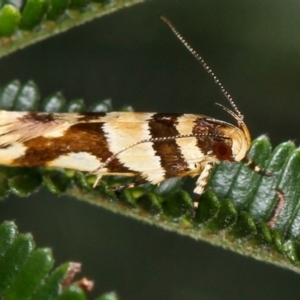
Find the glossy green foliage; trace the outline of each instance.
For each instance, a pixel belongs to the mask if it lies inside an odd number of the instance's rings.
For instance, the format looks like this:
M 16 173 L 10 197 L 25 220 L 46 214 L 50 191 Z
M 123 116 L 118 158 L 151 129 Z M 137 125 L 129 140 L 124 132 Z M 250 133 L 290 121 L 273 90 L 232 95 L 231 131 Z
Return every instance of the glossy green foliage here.
M 53 171 L 45 172 L 43 175 L 43 181 L 44 185 L 48 190 L 54 194 L 60 195 L 61 194 L 65 192 L 70 182 L 70 179 L 65 172 L 55 171 L 51 170 Z
M 68 7 L 70 3 L 70 0 L 50 0 L 49 3 L 49 7 L 47 13 L 47 18 L 51 20 L 55 20 L 59 17 L 65 12 Z
M 235 225 L 231 229 L 231 233 L 237 237 L 243 237 L 251 235 L 266 244 L 271 244 L 279 252 L 284 254 L 292 262 L 298 266 L 300 254 L 298 247 L 300 219 L 299 216 L 299 205 L 300 189 L 299 185 L 300 163 L 300 151 L 296 148 L 292 142 L 287 142 L 277 146 L 272 152 L 269 140 L 265 137 L 261 137 L 253 142 L 251 149 L 249 154 L 257 164 L 272 174 L 271 176 L 262 176 L 254 172 L 242 164 L 235 164 L 223 163 L 216 167 L 210 182 L 209 187 L 214 190 L 219 199 L 226 198 L 232 199 L 234 206 L 239 213 L 236 217 Z M 283 202 L 281 207 L 279 207 L 279 202 Z M 275 218 L 275 211 L 278 215 Z
M 73 100 L 68 103 L 67 112 L 82 112 L 86 111 L 85 105 L 83 100 L 81 99 L 75 99 L 77 100 Z
M 51 251 L 48 249 L 36 249 L 32 238 L 30 235 L 18 234 L 16 226 L 10 222 L 5 222 L 0 225 L 1 254 L 0 261 L 0 295 L 6 299 L 28 299 L 34 295 L 35 295 L 40 286 L 44 286 L 43 281 L 45 280 L 48 273 L 52 268 L 54 263 Z M 67 267 L 60 280 L 56 282 L 56 285 L 61 284 L 67 273 Z M 47 283 L 48 279 L 44 282 Z
M 0 89 L 1 109 L 8 110 L 12 110 L 13 106 L 17 99 L 17 97 L 19 94 L 21 86 L 20 82 L 18 80 L 14 80 L 7 84 L 5 86 Z
M 89 0 L 71 0 L 70 3 L 69 7 L 72 9 L 78 9 L 86 7 L 89 3 Z
M 299 161 L 295 160 L 299 151 L 292 142 L 283 143 L 271 151 L 271 146 L 267 138 L 261 137 L 253 142 L 251 149 L 249 154 L 256 163 L 258 165 L 272 174 L 271 176 L 262 176 L 254 172 L 245 165 L 239 164 L 223 163 L 216 167 L 211 181 L 209 185 L 220 198 L 228 198 L 233 199 L 235 206 L 240 210 L 249 212 L 256 221 L 262 221 L 267 222 L 272 216 L 279 200 L 278 195 L 276 191 L 280 191 L 284 196 L 286 203 L 286 207 L 279 216 L 275 226 L 276 229 L 283 229 L 282 223 L 286 209 L 291 206 L 295 207 L 295 202 L 297 202 L 299 188 L 296 184 L 300 166 Z M 294 172 L 294 176 L 290 176 L 291 168 Z
M 99 300 L 118 300 L 120 299 L 115 292 L 111 292 L 104 294 L 98 298 L 96 299 Z
M 62 94 L 63 93 L 58 92 L 58 93 L 53 94 L 45 98 L 42 103 L 42 106 L 45 112 L 49 112 L 53 113 L 62 111 L 64 108 L 66 100 Z
M 30 30 L 40 23 L 44 16 L 47 10 L 48 6 L 48 1 L 46 0 L 27 0 L 25 6 L 22 11 L 22 15 L 20 23 L 20 28 L 24 30 Z
M 24 1 L 25 0 L 2 0 L 0 3 L 0 9 L 1 9 L 6 5 L 11 5 L 18 9 L 21 9 L 22 5 L 23 7 Z
M 74 275 L 80 271 L 80 265 L 77 263 L 66 263 L 58 267 L 53 271 L 54 260 L 51 250 L 46 248 L 42 249 L 36 248 L 32 236 L 28 234 L 19 234 L 14 223 L 10 222 L 5 222 L 0 225 L 0 298 L 7 300 L 46 299 L 86 299 L 85 292 L 76 283 L 72 283 Z
M 37 171 L 36 169 L 24 169 L 20 168 L 15 170 L 18 171 L 12 176 L 8 178 L 8 187 L 10 191 L 11 192 L 18 196 L 24 197 L 28 196 L 34 192 L 41 185 L 42 181 L 41 175 Z
M 70 286 L 64 290 L 62 294 L 57 297 L 57 300 L 85 300 L 86 298 L 85 293 L 79 287 L 75 286 Z
M 4 36 L 7 37 L 12 35 L 18 27 L 21 17 L 20 11 L 12 5 L 4 5 L 0 12 L 0 36 Z
M 69 22 L 71 19 L 74 23 L 83 22 L 90 19 L 101 15 L 113 9 L 121 8 L 129 3 L 140 2 L 140 0 L 135 1 L 125 0 L 118 1 L 108 0 L 36 0 L 27 0 L 11 1 L 7 0 L 0 2 L 0 37 L 10 37 L 15 34 L 19 30 L 34 31 L 38 34 L 39 31 L 48 34 L 48 30 L 53 28 L 54 25 L 59 25 L 61 31 L 64 26 L 64 22 L 66 23 L 66 27 L 70 26 Z M 51 26 L 46 22 L 47 20 L 52 21 Z M 18 35 L 17 39 L 22 39 L 22 35 Z M 82 15 L 79 21 L 79 17 L 80 13 Z M 76 13 L 71 12 L 76 9 Z M 14 43 L 14 39 L 9 42 Z M 32 36 L 33 42 L 34 40 L 34 36 Z M 5 43 L 9 43 L 8 39 Z
M 14 100 L 13 103 L 12 107 L 8 108 L 13 110 L 20 111 L 36 110 L 38 106 L 40 99 L 40 94 L 38 89 L 35 83 L 29 80 L 26 84 L 22 85 L 18 91 Z M 10 88 L 7 86 L 8 87 L 4 87 L 4 89 Z M 12 82 L 13 85 L 15 85 L 15 82 Z
M 40 285 L 41 281 L 47 274 L 53 266 L 53 261 L 52 254 L 50 249 L 38 249 L 33 251 L 27 259 L 24 265 L 19 272 L 18 275 L 5 294 L 5 299 L 28 299 Z

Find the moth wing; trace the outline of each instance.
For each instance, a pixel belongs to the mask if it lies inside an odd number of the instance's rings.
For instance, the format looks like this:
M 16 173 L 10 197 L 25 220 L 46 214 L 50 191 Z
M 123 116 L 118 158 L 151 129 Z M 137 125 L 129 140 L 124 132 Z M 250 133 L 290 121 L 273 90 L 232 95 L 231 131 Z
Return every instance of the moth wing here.
M 76 123 L 77 119 L 77 114 L 60 114 L 40 113 L 18 112 L 0 110 L 0 146 L 7 146 L 13 143 L 18 142 L 24 142 L 41 136 L 48 137 L 53 137 L 62 136 L 65 130 L 69 128 L 72 124 Z

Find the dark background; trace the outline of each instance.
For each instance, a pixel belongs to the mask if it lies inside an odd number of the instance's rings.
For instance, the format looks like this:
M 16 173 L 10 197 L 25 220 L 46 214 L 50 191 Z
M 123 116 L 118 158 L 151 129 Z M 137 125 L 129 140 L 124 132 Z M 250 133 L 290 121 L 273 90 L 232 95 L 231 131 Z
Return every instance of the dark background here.
M 25 82 L 30 79 L 36 80 L 43 97 L 60 89 L 68 99 L 83 98 L 91 103 L 97 100 L 112 98 L 115 109 L 129 103 L 138 111 L 180 112 L 206 114 L 227 121 L 233 120 L 213 103 L 227 104 L 219 90 L 202 68 L 157 18 L 158 12 L 167 15 L 186 38 L 203 56 L 235 99 L 254 137 L 267 133 L 274 146 L 291 138 L 298 145 L 299 130 L 300 96 L 300 1 L 254 1 L 156 0 L 137 5 L 92 22 L 8 56 L 0 61 L 0 83 L 4 84 L 13 79 L 18 78 Z M 241 256 L 222 249 L 159 229 L 67 197 L 58 198 L 43 190 L 29 198 L 11 197 L 0 203 L 0 220 L 15 220 L 21 232 L 32 232 L 39 247 L 52 247 L 57 263 L 70 260 L 83 262 L 83 275 L 95 280 L 96 284 L 93 296 L 111 290 L 117 291 L 121 299 L 283 299 L 298 299 L 300 276 L 294 273 Z

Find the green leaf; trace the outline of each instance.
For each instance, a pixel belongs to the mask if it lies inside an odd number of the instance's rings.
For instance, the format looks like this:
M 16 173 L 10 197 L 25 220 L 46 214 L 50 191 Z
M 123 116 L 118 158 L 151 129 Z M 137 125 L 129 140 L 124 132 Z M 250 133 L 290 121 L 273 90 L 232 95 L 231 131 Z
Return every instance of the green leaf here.
M 168 216 L 175 218 L 175 220 L 178 218 L 183 218 L 187 217 L 190 218 L 193 214 L 193 202 L 191 198 L 187 192 L 182 190 L 167 196 L 169 197 L 167 197 L 162 203 L 162 207 L 165 214 Z
M 21 18 L 21 15 L 18 9 L 13 6 L 8 4 L 3 7 L 0 12 L 0 36 L 4 36 L 7 37 L 12 35 L 16 30 Z
M 65 105 L 66 100 L 62 94 L 63 93 L 58 92 L 47 97 L 43 100 L 42 106 L 44 107 L 44 111 L 46 112 L 53 113 L 62 111 Z
M 34 295 L 34 299 L 42 300 L 55 299 L 59 296 L 58 295 L 62 293 L 62 283 L 66 277 L 66 275 L 69 271 L 70 265 L 69 263 L 65 263 L 57 268 L 56 269 L 47 279 Z
M 54 264 L 54 259 L 51 250 L 46 248 L 42 249 L 35 249 L 35 245 L 32 236 L 28 234 L 19 234 L 15 225 L 13 222 L 3 222 L 0 227 L 0 298 L 7 300 L 17 300 L 34 299 L 38 300 L 45 299 L 49 300 L 52 299 L 74 299 L 86 299 L 84 284 L 92 286 L 90 281 L 85 278 L 82 282 L 82 287 L 73 281 L 74 276 L 80 271 L 80 264 L 76 263 L 66 263 L 58 267 L 50 274 Z
M 69 6 L 70 0 L 49 0 L 49 8 L 47 12 L 47 18 L 50 20 L 54 20 L 61 16 Z
M 299 201 L 295 200 L 300 197 L 300 188 L 299 184 L 300 174 L 299 170 L 300 168 L 300 150 L 296 148 L 287 159 L 285 167 L 282 171 L 280 175 L 280 179 L 278 184 L 278 188 L 284 193 L 285 201 L 286 203 L 278 220 L 276 223 L 275 228 L 281 231 L 286 237 L 295 239 L 299 237 L 300 234 L 298 229 L 299 227 Z
M 57 171 L 59 172 L 51 171 L 53 172 L 48 172 L 44 174 L 43 178 L 43 182 L 45 186 L 48 190 L 54 194 L 59 195 L 65 192 L 70 181 L 66 174 L 62 172 Z
M 2 295 L 6 292 L 8 288 L 16 279 L 21 268 L 22 268 L 30 253 L 34 247 L 34 243 L 31 235 L 21 235 L 16 237 L 14 241 L 6 251 L 4 255 L 0 259 L 0 295 Z
M 27 0 L 21 16 L 20 28 L 26 30 L 30 30 L 40 23 L 48 7 L 48 1 L 46 0 Z
M 83 8 L 87 6 L 89 2 L 89 0 L 71 0 L 70 2 L 70 6 L 68 6 L 72 9 L 78 9 Z
M 110 292 L 108 293 L 104 294 L 100 297 L 96 299 L 98 300 L 119 300 L 119 298 L 115 292 Z
M 37 107 L 40 99 L 40 94 L 37 86 L 33 81 L 29 81 L 20 88 L 18 93 L 14 104 L 13 109 L 17 111 L 27 111 L 36 110 Z
M 69 286 L 69 287 L 65 289 L 62 293 L 57 299 L 60 300 L 85 300 L 86 298 L 85 293 L 79 287 L 75 286 Z
M 19 92 L 21 85 L 20 81 L 16 80 L 14 80 L 4 86 L 0 91 L 1 107 L 2 109 L 7 110 L 11 110 L 16 100 L 16 98 Z
M 70 101 L 67 106 L 67 107 L 66 111 L 69 112 L 83 112 L 87 109 L 85 109 L 85 105 L 83 99 L 78 99 L 76 100 Z
M 209 191 L 205 193 L 200 197 L 199 202 L 200 204 L 195 214 L 195 221 L 198 223 L 203 223 L 208 221 L 214 218 L 218 214 L 220 210 L 221 204 L 219 200 L 213 192 Z
M 0 34 L 11 37 L 6 40 L 5 47 L 0 47 L 0 57 L 7 55 L 19 49 L 27 46 L 49 37 L 65 31 L 73 27 L 85 23 L 94 19 L 144 1 L 145 0 L 122 0 L 118 1 L 110 0 L 106 1 L 76 0 L 24 0 L 25 6 L 20 13 L 20 7 L 13 7 L 5 8 L 5 12 L 2 17 L 0 11 Z M 19 30 L 26 30 L 26 33 Z
M 210 222 L 208 222 L 207 227 L 215 231 L 227 229 L 232 227 L 236 222 L 238 218 L 238 212 L 232 201 L 228 199 L 223 199 L 225 200 L 221 201 L 217 198 L 215 194 L 214 193 L 214 197 L 218 199 L 220 207 L 218 215 Z M 215 201 L 213 203 L 215 207 L 216 206 Z
M 0 257 L 3 257 L 8 248 L 13 242 L 15 239 L 18 232 L 17 233 L 17 229 L 15 225 L 9 222 L 5 222 L 0 225 Z
M 51 249 L 37 249 L 32 252 L 25 263 L 23 267 L 20 271 L 17 278 L 11 285 L 5 294 L 5 299 L 10 300 L 16 299 L 23 300 L 29 299 L 42 282 L 42 281 L 51 270 L 53 266 L 54 262 L 52 255 Z
M 15 194 L 21 197 L 25 197 L 28 196 L 33 193 L 38 189 L 42 182 L 41 176 L 39 176 L 39 174 L 34 173 L 30 173 L 30 171 L 29 170 L 28 175 L 24 174 L 15 176 L 10 178 L 8 181 L 8 186 L 10 191 Z
M 267 222 L 271 216 L 278 200 L 278 198 L 275 193 L 276 188 L 279 188 L 277 184 L 278 180 L 278 175 L 276 176 L 276 174 L 280 173 L 285 164 L 286 160 L 291 154 L 295 149 L 295 145 L 291 142 L 287 142 L 281 144 L 275 148 L 267 162 L 265 168 L 275 176 L 261 176 L 259 180 L 260 181 L 258 187 L 254 192 L 252 196 L 252 199 L 249 203 L 247 209 L 257 220 L 262 220 Z

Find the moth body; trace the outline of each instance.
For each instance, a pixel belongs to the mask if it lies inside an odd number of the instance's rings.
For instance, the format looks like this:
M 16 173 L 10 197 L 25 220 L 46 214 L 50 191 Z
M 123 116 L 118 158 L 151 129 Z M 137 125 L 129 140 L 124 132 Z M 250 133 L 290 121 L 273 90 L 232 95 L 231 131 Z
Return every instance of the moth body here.
M 99 180 L 103 175 L 113 175 L 136 176 L 154 184 L 159 184 L 164 180 L 171 177 L 195 176 L 200 175 L 195 190 L 196 194 L 202 194 L 212 166 L 222 160 L 229 161 L 239 161 L 245 157 L 250 144 L 242 128 L 203 115 L 121 112 L 76 114 L 78 113 L 54 113 L 22 112 L 0 111 L 0 164 L 11 166 L 48 166 L 62 168 L 68 168 L 96 174 Z

